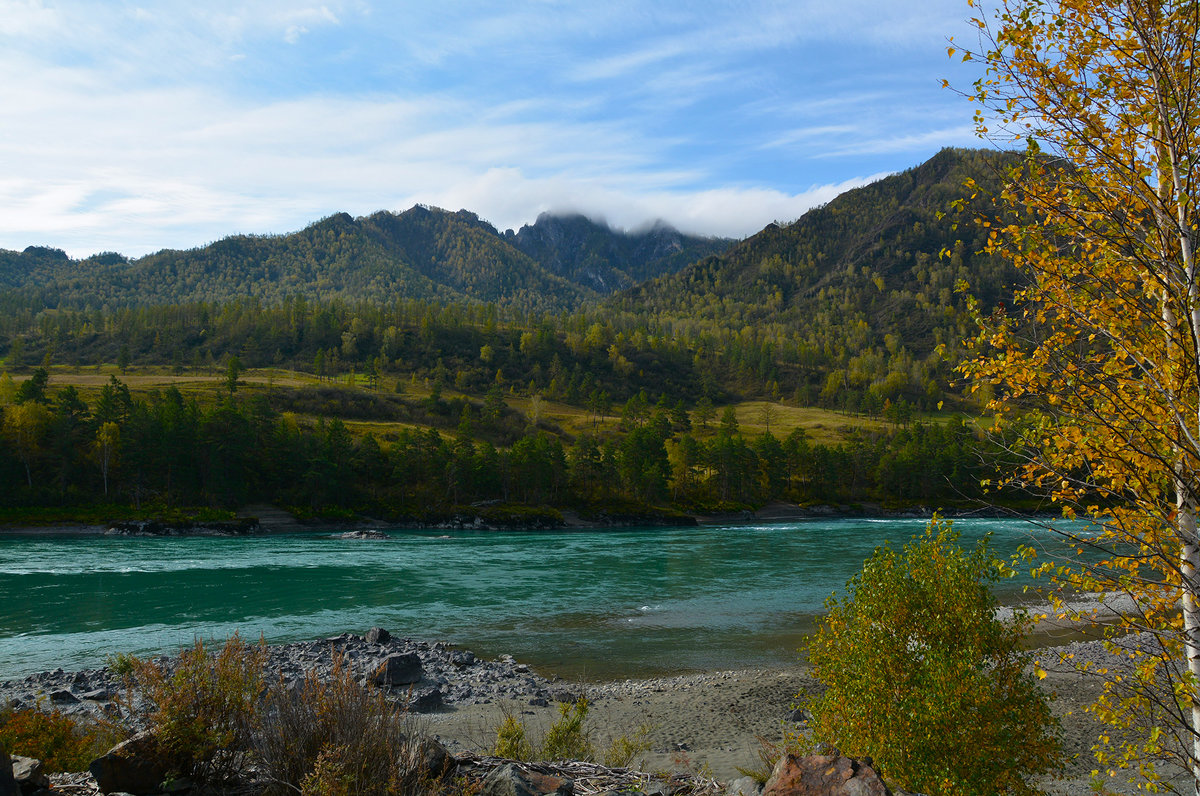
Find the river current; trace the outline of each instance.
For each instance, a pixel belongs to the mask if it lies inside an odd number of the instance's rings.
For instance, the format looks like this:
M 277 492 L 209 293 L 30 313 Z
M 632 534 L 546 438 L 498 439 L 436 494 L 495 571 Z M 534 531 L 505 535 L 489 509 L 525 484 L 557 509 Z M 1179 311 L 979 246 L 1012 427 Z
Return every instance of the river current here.
M 840 519 L 774 524 L 683 528 L 500 533 L 388 530 L 391 540 L 343 540 L 329 532 L 245 537 L 136 538 L 99 536 L 0 536 L 0 682 L 42 670 L 98 667 L 116 653 L 154 654 L 174 651 L 200 638 L 225 638 L 234 632 L 273 643 L 317 638 L 382 626 L 401 636 L 453 642 L 487 657 L 508 653 L 548 674 L 589 679 L 789 664 L 830 594 L 841 589 L 875 547 L 887 540 L 897 547 L 925 528 L 925 519 Z M 1054 535 L 1035 524 L 1019 520 L 961 519 L 954 524 L 966 544 L 990 531 L 995 554 L 1006 555 L 1023 542 L 1054 546 Z M 1019 586 L 1009 583 L 1000 597 L 1010 600 Z

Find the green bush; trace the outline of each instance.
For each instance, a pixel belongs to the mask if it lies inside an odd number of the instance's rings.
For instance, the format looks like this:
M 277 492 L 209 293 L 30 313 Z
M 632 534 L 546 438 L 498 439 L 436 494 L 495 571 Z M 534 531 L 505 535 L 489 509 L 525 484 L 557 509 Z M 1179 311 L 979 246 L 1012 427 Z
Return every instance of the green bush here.
M 879 547 L 847 585 L 847 595 L 827 601 L 828 613 L 808 643 L 809 661 L 828 690 L 811 704 L 813 736 L 853 756 L 872 756 L 890 781 L 931 795 L 982 796 L 1035 793 L 1026 778 L 1055 768 L 1061 756 L 1057 722 L 1051 714 L 1047 697 L 1027 668 L 1030 659 L 1018 648 L 1029 620 L 1001 621 L 996 617 L 997 602 L 987 586 L 999 576 L 999 567 L 990 557 L 986 538 L 969 552 L 957 545 L 958 534 L 937 518 L 899 554 L 887 546 Z

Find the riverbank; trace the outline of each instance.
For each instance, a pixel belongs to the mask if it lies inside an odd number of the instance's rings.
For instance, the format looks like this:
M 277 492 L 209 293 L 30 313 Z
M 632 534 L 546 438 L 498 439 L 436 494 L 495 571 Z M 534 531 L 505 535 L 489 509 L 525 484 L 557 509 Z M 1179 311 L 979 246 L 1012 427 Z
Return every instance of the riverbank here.
M 753 510 L 710 513 L 698 512 L 690 513 L 659 507 L 612 507 L 587 510 L 553 508 L 542 506 L 489 506 L 461 507 L 431 514 L 427 518 L 383 519 L 362 515 L 328 518 L 300 518 L 280 507 L 266 504 L 247 505 L 225 520 L 144 518 L 140 519 L 118 518 L 105 522 L 69 520 L 42 522 L 11 520 L 0 524 L 0 536 L 64 536 L 101 535 L 115 527 L 154 524 L 164 529 L 148 535 L 187 535 L 192 529 L 228 523 L 240 526 L 235 535 L 293 533 L 318 530 L 371 528 L 466 530 L 595 530 L 636 527 L 675 527 L 782 524 L 808 520 L 851 518 L 874 519 L 928 519 L 936 512 L 946 518 L 1057 518 L 1050 513 L 989 506 L 934 508 L 922 505 L 891 507 L 876 503 L 802 505 L 776 501 Z
M 729 781 L 741 777 L 740 770 L 758 768 L 761 739 L 778 742 L 787 728 L 795 729 L 803 694 L 817 692 L 820 687 L 807 665 L 695 673 L 666 677 L 588 682 L 545 677 L 508 655 L 488 662 L 452 645 L 394 638 L 375 628 L 364 636 L 346 634 L 326 639 L 270 647 L 267 666 L 274 676 L 297 681 L 311 667 L 327 677 L 337 654 L 365 678 L 382 667 L 390 673 L 383 684 L 393 698 L 408 703 L 422 731 L 437 738 L 456 754 L 486 752 L 495 743 L 496 729 L 507 715 L 523 720 L 535 741 L 558 716 L 558 704 L 585 697 L 589 700 L 588 727 L 597 748 L 603 749 L 615 737 L 642 738 L 649 747 L 635 764 L 647 771 L 686 771 Z M 1089 641 L 1040 650 L 1034 655 L 1049 673 L 1042 685 L 1053 695 L 1053 711 L 1062 723 L 1064 747 L 1068 760 L 1062 780 L 1043 783 L 1047 793 L 1074 796 L 1090 793 L 1091 749 L 1100 728 L 1083 709 L 1100 693 L 1100 680 L 1077 672 L 1073 663 L 1059 663 L 1061 657 L 1071 654 L 1073 662 L 1108 659 L 1101 642 Z M 60 670 L 0 684 L 0 707 L 50 706 L 71 714 L 111 715 L 120 686 L 120 676 L 108 669 L 68 672 Z

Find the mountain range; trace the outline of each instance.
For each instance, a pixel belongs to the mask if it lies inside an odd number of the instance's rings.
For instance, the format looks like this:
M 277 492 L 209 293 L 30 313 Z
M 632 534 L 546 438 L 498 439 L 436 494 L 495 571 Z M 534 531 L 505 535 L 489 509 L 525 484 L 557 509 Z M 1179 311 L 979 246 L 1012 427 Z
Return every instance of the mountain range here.
M 292 234 L 273 236 L 237 235 L 189 251 L 165 250 L 134 260 L 108 252 L 78 261 L 53 248 L 32 246 L 21 252 L 0 250 L 0 288 L 17 292 L 33 303 L 48 307 L 92 307 L 222 301 L 249 296 L 270 303 L 295 295 L 318 300 L 386 302 L 399 298 L 439 301 L 491 302 L 524 310 L 555 311 L 571 308 L 647 279 L 676 271 L 695 260 L 726 250 L 732 240 L 686 235 L 662 223 L 637 232 L 619 231 L 581 216 L 542 214 L 535 223 L 503 234 L 471 212 L 416 206 L 398 214 L 384 211 L 357 218 L 339 212 Z

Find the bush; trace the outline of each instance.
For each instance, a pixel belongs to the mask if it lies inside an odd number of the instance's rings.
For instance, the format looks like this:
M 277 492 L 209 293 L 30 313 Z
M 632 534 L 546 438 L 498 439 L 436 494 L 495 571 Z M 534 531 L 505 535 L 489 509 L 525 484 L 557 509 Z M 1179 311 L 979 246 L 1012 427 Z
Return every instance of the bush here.
M 339 657 L 329 681 L 323 681 L 311 671 L 298 688 L 288 688 L 282 681 L 269 691 L 256 736 L 255 747 L 265 772 L 281 792 L 319 796 L 356 796 L 360 794 L 400 796 L 430 791 L 429 775 L 422 763 L 422 748 L 407 713 L 391 705 L 381 692 L 360 686 Z
M 911 791 L 962 796 L 1036 793 L 1025 778 L 1051 770 L 1061 759 L 1057 720 L 1052 717 L 1047 698 L 1026 668 L 1030 658 L 1017 647 L 1028 627 L 1027 618 L 1005 623 L 995 617 L 997 604 L 987 585 L 1000 575 L 984 538 L 970 553 L 957 545 L 958 534 L 935 517 L 922 536 L 915 537 L 900 554 L 885 545 L 877 550 L 847 585 L 846 597 L 827 601 L 828 614 L 808 644 L 809 661 L 828 690 L 811 704 L 813 736 L 853 756 L 871 756 L 889 778 Z
M 252 735 L 264 683 L 263 670 L 266 657 L 265 642 L 249 646 L 235 633 L 214 656 L 201 641 L 181 653 L 173 667 L 134 658 L 125 660 L 147 706 L 145 722 L 155 727 L 154 744 L 165 768 L 174 775 L 189 777 L 200 783 L 219 785 L 237 780 L 244 768 L 245 755 L 252 745 Z
M 36 710 L 0 710 L 0 748 L 11 754 L 36 758 L 41 761 L 47 773 L 66 771 L 75 772 L 85 770 L 90 762 L 124 738 L 115 727 L 93 722 L 77 720 L 56 710 L 48 712 Z
M 591 731 L 585 724 L 589 707 L 586 697 L 581 696 L 574 703 L 559 703 L 559 717 L 547 730 L 540 743 L 536 744 L 530 741 L 526 727 L 515 715 L 507 712 L 496 733 L 496 742 L 491 751 L 494 756 L 520 761 L 551 760 L 576 760 L 595 763 L 598 758 Z M 629 766 L 636 756 L 650 749 L 649 735 L 653 727 L 643 724 L 632 736 L 623 735 L 612 738 L 600 758 L 606 766 L 617 768 Z

